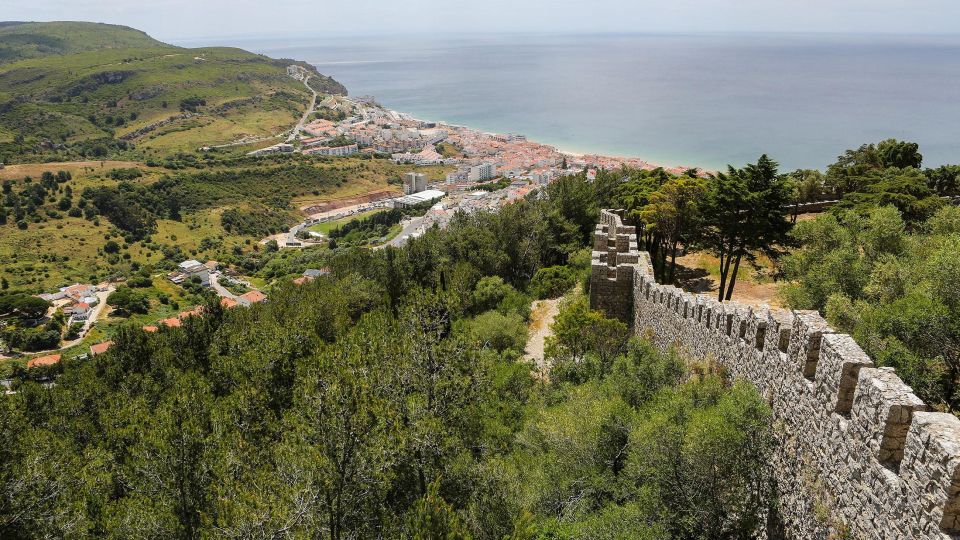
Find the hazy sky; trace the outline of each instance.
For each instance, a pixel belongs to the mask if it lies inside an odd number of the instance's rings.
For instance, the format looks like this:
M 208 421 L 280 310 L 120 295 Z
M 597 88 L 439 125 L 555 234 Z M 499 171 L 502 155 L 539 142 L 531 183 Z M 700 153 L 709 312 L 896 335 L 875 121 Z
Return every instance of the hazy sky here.
M 0 20 L 84 20 L 122 24 L 141 28 L 162 41 L 210 37 L 353 34 L 394 34 L 440 32 L 595 32 L 774 31 L 888 33 L 960 33 L 960 0 L 469 0 L 31 0 L 0 0 Z

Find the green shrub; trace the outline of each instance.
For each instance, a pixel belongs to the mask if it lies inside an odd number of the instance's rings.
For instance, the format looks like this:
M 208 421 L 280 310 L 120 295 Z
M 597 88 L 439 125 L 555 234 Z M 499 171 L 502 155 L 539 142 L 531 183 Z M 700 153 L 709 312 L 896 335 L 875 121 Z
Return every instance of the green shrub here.
M 537 270 L 529 285 L 529 289 L 532 295 L 538 299 L 556 298 L 562 295 L 572 288 L 577 283 L 577 275 L 576 271 L 566 266 L 552 266 Z

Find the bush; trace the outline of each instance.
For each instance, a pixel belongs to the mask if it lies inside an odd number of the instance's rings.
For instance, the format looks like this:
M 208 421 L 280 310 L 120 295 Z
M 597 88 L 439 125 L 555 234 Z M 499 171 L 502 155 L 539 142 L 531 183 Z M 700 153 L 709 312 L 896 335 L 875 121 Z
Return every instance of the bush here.
M 538 299 L 556 298 L 562 295 L 572 288 L 577 283 L 577 273 L 572 269 L 565 266 L 553 266 L 539 269 L 535 274 L 529 285 L 529 289 L 532 295 Z
M 133 288 L 144 288 L 152 286 L 152 279 L 148 276 L 140 275 L 136 275 L 131 277 L 126 281 L 126 285 Z
M 46 312 L 50 304 L 46 301 L 40 298 L 21 293 L 7 294 L 0 296 L 0 314 L 14 313 L 25 319 L 36 319 L 42 317 Z
M 473 300 L 474 306 L 478 312 L 483 312 L 496 307 L 509 293 L 516 291 L 513 287 L 505 283 L 501 277 L 497 276 L 488 276 L 480 279 L 475 286 L 473 294 Z
M 121 286 L 108 297 L 107 302 L 118 310 L 127 314 L 139 313 L 143 314 L 148 312 L 149 308 L 149 301 L 145 294 L 135 291 L 131 288 L 126 286 Z
M 474 338 L 484 347 L 489 347 L 501 352 L 511 349 L 519 352 L 523 351 L 527 338 L 527 328 L 523 319 L 517 314 L 505 315 L 496 311 L 488 311 L 478 316 L 468 323 L 469 330 Z
M 37 331 L 30 331 L 25 333 L 22 349 L 26 351 L 40 351 L 58 348 L 60 341 L 60 332 L 53 330 L 48 330 L 42 329 Z
M 76 322 L 71 324 L 65 336 L 65 340 L 72 340 L 76 339 L 80 337 L 80 332 L 83 327 L 83 323 Z
M 117 169 L 113 169 L 108 172 L 108 176 L 113 179 L 121 181 L 126 180 L 132 180 L 142 176 L 142 172 L 137 168 L 119 168 Z

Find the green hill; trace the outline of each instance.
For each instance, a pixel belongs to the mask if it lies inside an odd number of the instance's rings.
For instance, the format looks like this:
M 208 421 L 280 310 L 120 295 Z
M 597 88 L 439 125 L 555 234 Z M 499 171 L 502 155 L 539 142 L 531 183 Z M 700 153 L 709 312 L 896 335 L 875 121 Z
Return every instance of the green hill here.
M 309 84 L 321 93 L 346 93 L 346 89 L 331 78 L 322 76 L 306 63 L 272 58 L 233 48 L 181 48 L 161 43 L 140 32 L 128 28 L 87 23 L 26 23 L 0 26 L 0 45 L 35 56 L 0 64 L 0 162 L 7 163 L 87 159 L 149 159 L 201 147 L 276 136 L 293 126 L 308 104 L 310 94 L 302 82 L 287 76 L 286 66 L 296 62 L 314 74 Z M 59 44 L 59 48 L 35 43 L 43 41 Z
M 0 64 L 25 59 L 106 49 L 168 46 L 152 38 L 142 31 L 123 26 L 84 22 L 53 22 L 45 23 L 23 22 L 2 22 L 0 26 Z

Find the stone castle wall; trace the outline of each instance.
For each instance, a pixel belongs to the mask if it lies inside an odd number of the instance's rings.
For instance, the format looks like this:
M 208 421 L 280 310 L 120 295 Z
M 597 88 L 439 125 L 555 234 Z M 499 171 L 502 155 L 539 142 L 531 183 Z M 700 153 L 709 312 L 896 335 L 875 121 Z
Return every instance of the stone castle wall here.
M 780 533 L 769 534 L 801 539 L 856 538 L 907 539 L 960 539 L 960 419 L 950 414 L 932 412 L 890 368 L 878 368 L 849 335 L 836 333 L 816 312 L 774 310 L 718 301 L 655 282 L 648 254 L 638 251 L 632 227 L 624 226 L 616 213 L 604 210 L 595 234 L 591 280 L 591 306 L 631 324 L 635 333 L 649 337 L 660 348 L 675 347 L 697 359 L 715 360 L 733 377 L 752 382 L 772 408 L 778 442 L 772 462 L 778 487 Z

